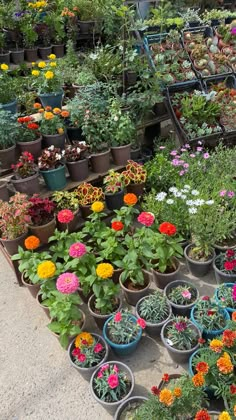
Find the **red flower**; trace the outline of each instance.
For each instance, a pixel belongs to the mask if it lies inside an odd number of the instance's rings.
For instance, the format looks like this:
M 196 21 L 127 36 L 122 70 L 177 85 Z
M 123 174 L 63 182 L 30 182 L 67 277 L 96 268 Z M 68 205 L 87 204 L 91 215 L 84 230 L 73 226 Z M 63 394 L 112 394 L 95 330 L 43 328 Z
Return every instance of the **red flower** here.
M 147 226 L 145 227 L 150 227 L 154 222 L 155 221 L 155 217 L 152 213 L 148 212 L 141 212 L 138 217 L 137 219 L 140 224 Z
M 164 382 L 168 382 L 170 378 L 169 376 L 170 375 L 165 373 L 162 378 L 163 383 Z
M 81 344 L 83 344 L 85 346 L 89 345 L 88 344 L 87 340 L 83 339 L 82 341 L 81 339 Z
M 208 301 L 210 300 L 210 297 L 208 296 L 203 296 L 201 299 L 201 300 Z
M 211 310 L 208 310 L 207 313 L 208 316 L 212 316 L 215 315 L 215 311 Z
M 117 312 L 114 317 L 114 321 L 117 322 L 121 322 L 122 318 L 121 312 Z
M 177 230 L 175 226 L 175 225 L 172 224 L 168 222 L 163 222 L 159 227 L 159 229 L 160 233 L 165 234 L 169 236 L 171 236 L 175 235 L 175 234 Z
M 142 329 L 145 329 L 146 327 L 146 323 L 144 319 L 140 318 L 138 318 L 137 323 Z
M 201 338 L 199 338 L 198 341 L 199 344 L 203 344 L 207 341 L 205 339 Z
M 232 384 L 230 387 L 230 393 L 232 394 L 236 394 L 236 385 Z
M 122 222 L 118 221 L 115 221 L 111 223 L 111 228 L 116 231 L 120 231 L 124 228 L 124 224 Z
M 103 348 L 102 344 L 98 343 L 97 343 L 94 348 L 94 353 L 100 353 L 103 349 Z
M 72 354 L 74 357 L 78 357 L 79 356 L 81 352 L 79 348 L 75 348 L 74 350 L 73 348 Z
M 35 123 L 29 123 L 27 126 L 28 129 L 35 130 L 39 129 L 39 125 Z
M 234 257 L 235 253 L 236 252 L 232 249 L 230 249 L 226 251 L 226 254 L 227 258 Z
M 78 360 L 82 363 L 86 361 L 86 355 L 81 353 L 78 357 Z
M 156 386 L 152 386 L 151 390 L 152 394 L 158 396 L 160 393 L 160 391 L 158 387 Z
M 62 210 L 58 212 L 57 217 L 57 218 L 60 223 L 64 223 L 67 224 L 73 220 L 74 219 L 74 215 L 72 211 L 67 209 L 63 210 Z
M 235 268 L 235 264 L 234 261 L 226 261 L 224 264 L 224 266 L 225 270 L 230 271 L 231 271 Z

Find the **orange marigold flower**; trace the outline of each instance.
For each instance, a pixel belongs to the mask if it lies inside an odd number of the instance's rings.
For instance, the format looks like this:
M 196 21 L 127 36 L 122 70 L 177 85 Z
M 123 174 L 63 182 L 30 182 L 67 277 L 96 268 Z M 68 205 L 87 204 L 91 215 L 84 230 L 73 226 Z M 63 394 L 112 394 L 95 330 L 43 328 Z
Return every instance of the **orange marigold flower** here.
M 197 412 L 195 417 L 194 420 L 211 420 L 211 418 L 208 412 L 206 412 L 208 411 L 204 409 L 202 410 L 201 410 Z
M 127 206 L 133 206 L 137 203 L 138 199 L 136 195 L 132 193 L 127 193 L 127 195 L 126 193 L 123 200 L 124 202 Z
M 199 362 L 196 366 L 196 371 L 199 372 L 204 373 L 202 374 L 207 374 L 209 370 L 209 366 L 206 362 L 202 361 L 203 362 Z
M 234 412 L 234 416 L 236 416 L 236 405 L 234 405 L 234 410 L 233 408 Z
M 37 111 L 40 113 L 44 113 L 44 109 L 42 108 L 41 108 Z
M 192 381 L 195 387 L 199 387 L 203 386 L 205 382 L 203 374 L 200 372 L 199 372 L 192 377 Z
M 232 321 L 236 322 L 236 312 L 235 310 L 232 314 Z
M 64 118 L 70 117 L 68 116 L 70 115 L 68 111 L 65 110 L 61 112 L 61 116 Z
M 46 106 L 45 109 L 45 111 L 51 111 L 52 109 L 52 107 L 50 106 Z
M 229 348 L 233 347 L 234 343 L 236 339 L 236 335 L 235 331 L 233 331 L 228 329 L 223 332 L 223 334 L 222 341 L 224 345 L 225 346 Z
M 177 387 L 175 387 L 173 392 L 174 396 L 178 398 L 182 396 L 182 392 L 181 388 Z
M 233 363 L 232 365 L 231 359 L 228 353 L 224 352 L 223 356 L 218 359 L 217 362 L 217 366 L 220 372 L 224 374 L 228 374 L 232 372 L 233 372 L 234 368 Z
M 56 107 L 56 108 L 53 109 L 53 113 L 56 114 L 60 114 L 61 113 L 61 109 Z
M 41 108 L 41 104 L 36 102 L 35 104 L 34 102 L 33 108 L 36 109 L 40 109 Z
M 217 353 L 221 353 L 223 346 L 223 342 L 221 340 L 217 339 L 213 339 L 212 341 L 211 339 L 210 346 L 209 344 L 210 349 Z
M 27 237 L 24 242 L 25 248 L 28 250 L 33 250 L 38 248 L 40 244 L 40 242 L 39 238 L 33 235 L 28 237 Z
M 167 406 L 171 406 L 173 404 L 174 398 L 170 389 L 165 388 L 160 392 L 159 397 L 159 401 L 165 405 Z

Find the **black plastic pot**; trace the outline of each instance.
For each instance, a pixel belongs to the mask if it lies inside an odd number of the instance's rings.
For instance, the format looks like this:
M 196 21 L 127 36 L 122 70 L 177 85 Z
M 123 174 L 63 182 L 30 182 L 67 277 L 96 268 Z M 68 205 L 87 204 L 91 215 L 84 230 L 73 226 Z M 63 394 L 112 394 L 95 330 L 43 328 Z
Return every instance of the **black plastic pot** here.
M 114 420 L 121 420 L 121 416 L 125 410 L 126 408 L 134 403 L 138 403 L 138 405 L 141 405 L 143 401 L 144 402 L 148 400 L 146 397 L 138 396 L 134 396 L 130 398 L 129 398 L 122 403 L 117 410 L 114 417 Z
M 7 181 L 2 181 L 4 180 L 0 181 L 0 200 L 6 201 L 6 203 L 9 199 L 9 192 L 7 186 Z
M 24 49 L 20 49 L 22 50 L 11 50 L 10 53 L 10 59 L 12 63 L 18 65 L 24 62 Z
M 76 162 L 66 162 L 66 165 L 72 181 L 80 181 L 84 180 L 88 177 L 89 173 L 88 164 L 88 159 L 83 159 Z
M 78 141 L 84 141 L 84 137 L 82 133 L 82 129 L 79 127 L 68 127 L 66 131 L 67 135 L 68 138 L 70 142 Z
M 214 272 L 215 277 L 218 284 L 227 283 L 232 283 L 236 282 L 236 274 L 228 274 L 224 273 L 217 268 L 217 262 L 220 257 L 221 256 L 216 256 L 216 257 L 213 262 L 213 266 Z
M 40 59 L 47 60 L 48 60 L 48 56 L 52 53 L 52 46 L 48 46 L 50 47 L 39 47 L 38 50 L 39 56 L 42 58 Z
M 121 208 L 124 204 L 123 200 L 124 194 L 124 190 L 123 190 L 113 194 L 109 194 L 105 193 L 105 199 L 106 205 L 109 210 L 117 210 Z
M 10 52 L 4 52 L 6 53 L 1 53 L 0 56 L 0 64 L 5 64 L 9 65 L 10 63 Z
M 169 308 L 169 313 L 165 320 L 161 321 L 158 323 L 151 323 L 146 321 L 146 326 L 145 331 L 148 335 L 153 336 L 159 336 L 161 332 L 161 330 L 164 324 L 168 321 L 169 321 L 172 316 L 172 309 L 170 304 L 168 302 L 167 304 Z M 138 301 L 135 308 L 135 313 L 138 318 L 142 317 L 141 316 L 139 312 L 139 308 L 141 304 L 143 301 L 148 299 L 149 295 L 145 296 Z
M 88 305 L 88 309 L 90 313 L 93 318 L 99 329 L 103 329 L 103 327 L 105 323 L 110 317 L 121 309 L 122 305 L 122 301 L 119 297 L 118 300 L 118 305 L 117 309 L 113 312 L 109 314 L 105 315 L 102 315 L 96 312 L 95 307 L 95 300 L 96 298 L 94 294 L 89 298 Z
M 62 58 L 65 54 L 65 45 L 63 44 L 56 44 L 52 46 L 53 53 L 55 54 L 57 58 Z
M 36 48 L 29 48 L 25 49 L 25 60 L 28 62 L 36 62 L 38 59 L 38 48 L 34 47 Z
M 199 292 L 197 288 L 193 284 L 188 281 L 182 280 L 176 280 L 172 282 L 168 284 L 167 284 L 164 290 L 164 294 L 167 298 L 168 301 L 172 308 L 172 311 L 174 315 L 178 315 L 185 316 L 189 317 L 192 308 L 196 303 L 199 297 Z M 196 299 L 191 303 L 187 305 L 183 305 L 177 304 L 171 301 L 168 296 L 169 292 L 174 288 L 175 288 L 179 286 L 187 287 L 189 286 L 196 291 Z
M 193 276 L 198 277 L 204 277 L 210 270 L 212 266 L 213 261 L 215 257 L 215 251 L 213 251 L 212 256 L 206 261 L 200 262 L 202 261 L 197 261 L 192 259 L 188 256 L 189 252 L 194 245 L 190 243 L 184 250 L 184 254 L 187 264 L 189 270 Z
M 192 28 L 197 28 L 202 25 L 201 24 L 199 21 L 192 21 L 190 22 L 189 23 L 189 27 Z

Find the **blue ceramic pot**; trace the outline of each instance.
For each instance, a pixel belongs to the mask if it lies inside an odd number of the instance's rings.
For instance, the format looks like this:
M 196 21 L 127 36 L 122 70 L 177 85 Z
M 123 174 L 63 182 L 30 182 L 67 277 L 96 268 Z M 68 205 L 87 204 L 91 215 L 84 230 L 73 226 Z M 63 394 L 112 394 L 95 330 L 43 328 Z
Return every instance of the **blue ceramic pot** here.
M 194 317 L 195 306 L 194 306 L 191 311 L 191 315 L 190 318 L 193 323 L 202 331 L 202 335 L 204 339 L 210 339 L 210 340 L 218 336 L 220 336 L 227 327 L 226 325 L 223 329 L 209 331 L 205 330 L 202 325 L 197 322 Z M 220 311 L 223 314 L 226 321 L 230 319 L 229 312 L 228 314 L 227 310 L 222 308 Z
M 222 305 L 221 302 L 218 297 L 218 292 L 219 288 L 218 287 L 215 291 L 214 297 L 217 304 L 220 306 Z M 236 309 L 235 309 L 229 307 L 224 308 L 226 309 L 230 316 L 230 318 L 232 314 L 235 310 L 236 312 Z M 236 284 L 234 283 L 225 283 L 224 285 L 225 287 L 234 288 L 232 287 Z
M 115 353 L 120 356 L 125 356 L 130 354 L 134 352 L 142 336 L 142 329 L 140 326 L 140 329 L 135 340 L 127 344 L 117 344 L 113 342 L 108 338 L 107 334 L 108 324 L 114 317 L 115 316 L 111 316 L 105 323 L 103 329 L 103 335 L 106 341 L 110 346 Z M 130 319 L 135 323 L 137 322 L 137 318 L 134 315 L 130 314 Z
M 62 104 L 62 101 L 64 94 L 63 90 L 60 91 L 55 93 L 51 93 L 41 94 L 38 95 L 43 107 L 49 106 L 53 108 L 61 108 Z
M 191 377 L 193 377 L 196 372 L 193 371 L 193 360 L 196 355 L 200 355 L 203 350 L 202 349 L 198 349 L 198 350 L 194 352 L 191 356 L 189 360 L 189 372 Z M 210 399 L 214 398 L 214 390 L 212 388 L 208 387 L 204 387 L 204 390 L 207 394 Z
M 0 110 L 2 110 L 10 112 L 13 114 L 16 114 L 17 112 L 17 101 L 15 100 L 11 102 L 6 104 L 1 104 L 0 102 Z
M 40 172 L 44 179 L 46 185 L 48 189 L 54 191 L 63 189 L 66 185 L 65 166 L 66 165 L 62 165 L 58 167 L 58 168 L 46 171 L 40 170 Z

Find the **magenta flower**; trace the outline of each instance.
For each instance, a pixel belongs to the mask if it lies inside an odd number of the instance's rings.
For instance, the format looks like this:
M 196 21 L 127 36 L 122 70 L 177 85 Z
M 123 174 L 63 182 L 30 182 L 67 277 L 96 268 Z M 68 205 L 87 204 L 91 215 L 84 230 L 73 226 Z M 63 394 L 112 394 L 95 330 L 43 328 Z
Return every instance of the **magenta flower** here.
M 100 370 L 100 372 L 103 372 L 109 368 L 109 364 L 106 364 L 102 366 Z
M 236 27 L 233 27 L 231 30 L 231 35 L 236 35 Z
M 114 317 L 114 321 L 119 323 L 120 321 L 121 323 L 122 317 L 121 312 L 117 312 Z
M 80 348 L 74 348 L 72 352 L 72 354 L 74 357 L 78 357 L 80 354 L 81 353 Z
M 94 346 L 94 353 L 100 353 L 103 349 L 103 348 L 102 344 L 98 343 Z
M 201 147 L 197 147 L 196 151 L 197 149 L 197 152 L 200 152 L 204 149 Z
M 186 330 L 187 328 L 187 323 L 185 322 L 177 322 L 176 324 L 175 322 L 175 327 L 177 331 L 182 332 Z
M 174 150 L 170 152 L 171 157 L 172 156 L 176 156 L 178 152 L 175 150 Z
M 191 294 L 188 290 L 184 290 L 182 293 L 182 296 L 187 299 L 191 299 Z
M 144 319 L 140 318 L 138 318 L 137 323 L 142 329 L 145 329 L 146 327 L 146 323 Z
M 155 216 L 150 212 L 141 212 L 137 218 L 138 222 L 147 227 L 151 227 L 155 220 Z
M 72 244 L 69 249 L 69 255 L 74 258 L 79 258 L 86 254 L 87 252 L 86 246 L 83 243 L 77 242 L 73 244 Z
M 190 149 L 190 146 L 187 142 L 184 146 L 185 148 Z
M 68 209 L 64 209 L 66 210 L 62 210 L 58 212 L 57 217 L 57 218 L 60 223 L 67 224 L 70 222 L 74 219 L 74 215 L 72 211 Z
M 97 379 L 98 377 L 99 379 L 103 377 L 103 373 L 100 371 L 102 370 L 100 370 L 97 375 Z
M 118 387 L 119 383 L 119 379 L 118 375 L 114 374 L 112 374 L 108 377 L 107 381 L 110 388 L 113 389 L 117 387 Z
M 79 280 L 77 276 L 73 273 L 72 273 L 67 272 L 60 275 L 57 280 L 56 285 L 58 291 L 64 294 L 69 294 L 73 293 L 77 291 L 79 286 Z
M 179 166 L 180 164 L 179 160 L 177 159 L 173 159 L 171 163 L 173 166 Z
M 184 163 L 183 166 L 184 168 L 188 168 L 189 166 L 189 164 L 188 163 Z
M 186 152 L 187 150 L 185 148 L 181 148 L 181 152 Z
M 210 157 L 209 153 L 204 153 L 203 156 L 204 159 L 208 159 Z
M 185 173 L 184 169 L 183 171 L 182 169 L 179 173 L 180 176 L 183 176 Z
M 236 300 L 236 285 L 234 285 L 232 289 L 232 297 L 235 302 Z
M 119 369 L 117 365 L 115 364 L 114 363 L 113 370 L 114 372 L 118 373 L 119 371 Z
M 203 296 L 201 299 L 201 300 L 208 301 L 210 300 L 209 296 Z
M 227 195 L 228 195 L 228 197 L 232 198 L 233 196 L 234 198 L 235 194 L 233 191 L 229 191 Z
M 223 197 L 224 196 L 226 195 L 227 191 L 228 190 L 224 190 L 220 191 L 219 195 Z
M 78 360 L 82 363 L 86 361 L 86 357 L 84 353 L 83 355 L 82 353 L 78 356 Z

